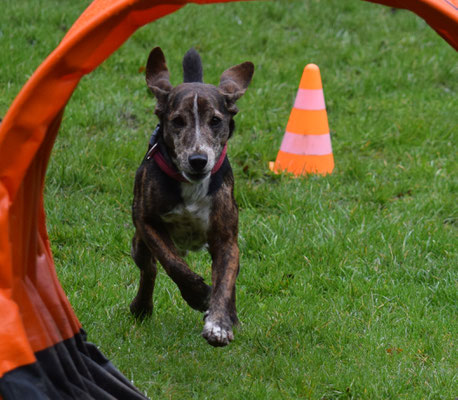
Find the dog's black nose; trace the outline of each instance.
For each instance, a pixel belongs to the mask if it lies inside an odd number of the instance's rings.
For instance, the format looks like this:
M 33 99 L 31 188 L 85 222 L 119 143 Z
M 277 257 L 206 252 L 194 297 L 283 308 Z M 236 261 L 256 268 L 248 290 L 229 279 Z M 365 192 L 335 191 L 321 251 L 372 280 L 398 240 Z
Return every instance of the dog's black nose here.
M 195 171 L 199 172 L 203 170 L 207 164 L 208 159 L 207 155 L 196 154 L 196 155 L 189 156 L 188 160 L 190 165 Z

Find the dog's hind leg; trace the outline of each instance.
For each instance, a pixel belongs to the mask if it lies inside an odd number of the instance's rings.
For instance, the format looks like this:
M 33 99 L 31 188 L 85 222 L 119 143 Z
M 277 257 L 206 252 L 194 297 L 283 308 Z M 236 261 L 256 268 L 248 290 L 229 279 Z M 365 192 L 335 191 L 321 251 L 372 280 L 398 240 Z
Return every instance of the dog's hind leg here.
M 201 276 L 192 271 L 184 260 L 180 257 L 176 248 L 166 232 L 159 233 L 152 227 L 146 224 L 142 226 L 142 236 L 150 250 L 152 251 L 167 273 L 178 287 L 183 298 L 188 304 L 192 308 L 202 312 L 207 310 L 212 289 L 206 284 Z
M 137 295 L 130 304 L 130 310 L 133 315 L 140 318 L 151 315 L 153 308 L 153 295 L 154 287 L 157 271 L 156 260 L 137 233 L 133 236 L 131 255 L 140 270 L 140 281 Z

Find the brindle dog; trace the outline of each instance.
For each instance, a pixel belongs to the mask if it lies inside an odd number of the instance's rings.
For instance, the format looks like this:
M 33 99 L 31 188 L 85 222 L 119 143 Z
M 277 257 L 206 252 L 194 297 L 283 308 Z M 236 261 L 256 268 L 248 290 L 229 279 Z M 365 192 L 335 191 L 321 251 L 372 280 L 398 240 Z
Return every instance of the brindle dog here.
M 234 180 L 230 164 L 226 154 L 226 144 L 234 129 L 234 116 L 238 111 L 235 103 L 243 95 L 251 80 L 254 70 L 252 62 L 246 62 L 228 69 L 222 74 L 219 86 L 204 84 L 200 55 L 193 49 L 187 52 L 183 60 L 184 83 L 174 87 L 170 84 L 168 71 L 162 50 L 156 46 L 150 53 L 146 69 L 146 83 L 157 99 L 155 112 L 160 121 L 150 144 L 150 148 L 136 174 L 133 207 L 133 220 L 136 230 L 132 243 L 132 256 L 141 273 L 138 293 L 130 305 L 131 313 L 140 317 L 152 314 L 153 307 L 152 298 L 157 271 L 156 262 L 160 263 L 178 287 L 184 300 L 194 309 L 205 312 L 202 336 L 213 346 L 224 346 L 233 340 L 232 326 L 237 323 L 235 285 L 239 269 L 238 228 L 238 212 L 233 192 Z M 183 258 L 188 250 L 194 251 L 207 246 L 212 259 L 212 286 L 207 285 L 202 277 L 192 271 Z

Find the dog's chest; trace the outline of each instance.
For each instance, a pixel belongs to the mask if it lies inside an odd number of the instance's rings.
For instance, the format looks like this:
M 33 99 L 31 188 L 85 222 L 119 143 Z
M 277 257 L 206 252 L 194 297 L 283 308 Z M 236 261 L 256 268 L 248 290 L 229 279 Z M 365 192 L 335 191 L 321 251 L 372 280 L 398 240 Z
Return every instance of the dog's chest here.
M 183 201 L 170 211 L 160 216 L 165 224 L 169 233 L 177 248 L 183 252 L 188 250 L 195 251 L 201 249 L 207 242 L 207 234 L 209 225 L 211 206 L 211 197 L 207 195 L 208 191 L 209 179 L 200 183 L 192 184 L 183 183 L 181 189 L 181 193 Z

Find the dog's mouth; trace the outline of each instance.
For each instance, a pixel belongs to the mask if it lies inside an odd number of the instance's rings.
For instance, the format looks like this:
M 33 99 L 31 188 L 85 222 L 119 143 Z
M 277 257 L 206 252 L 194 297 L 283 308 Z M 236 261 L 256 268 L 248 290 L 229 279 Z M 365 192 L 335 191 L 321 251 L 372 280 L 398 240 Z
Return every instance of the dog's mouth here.
M 202 173 L 196 173 L 182 172 L 182 174 L 186 179 L 192 183 L 198 183 L 202 181 L 207 178 L 210 174 L 210 172 Z

